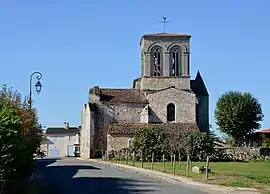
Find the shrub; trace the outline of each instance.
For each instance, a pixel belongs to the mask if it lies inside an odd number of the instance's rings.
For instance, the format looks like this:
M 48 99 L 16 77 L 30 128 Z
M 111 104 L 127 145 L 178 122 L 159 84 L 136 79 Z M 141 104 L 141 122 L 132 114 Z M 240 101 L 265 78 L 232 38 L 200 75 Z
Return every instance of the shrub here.
M 195 131 L 194 132 L 188 131 L 176 131 L 165 133 L 164 127 L 157 125 L 152 125 L 151 127 L 139 130 L 136 134 L 133 143 L 134 149 L 136 153 L 138 159 L 141 158 L 141 152 L 143 152 L 143 156 L 144 160 L 149 161 L 152 157 L 152 153 L 154 153 L 156 161 L 160 161 L 163 154 L 171 156 L 176 153 L 179 160 L 179 157 L 184 158 L 189 154 L 192 160 L 205 160 L 206 156 L 212 154 L 214 146 L 214 142 L 215 136 L 211 133 L 203 133 Z
M 198 160 L 201 161 L 202 161 L 206 159 L 206 156 L 208 156 L 212 155 L 214 148 L 214 139 L 215 139 L 214 135 L 210 133 L 194 132 L 188 132 L 184 137 L 183 141 L 184 143 L 183 148 L 185 152 L 186 155 L 190 155 L 190 159 L 194 161 Z
M 35 162 L 34 158 L 34 154 L 38 153 L 40 146 L 42 135 L 41 128 L 36 115 L 36 111 L 34 109 L 30 109 L 27 99 L 21 102 L 21 95 L 17 92 L 13 92 L 11 88 L 9 89 L 5 85 L 0 92 L 0 178 L 3 180 L 11 180 L 8 182 L 20 182 L 31 175 L 34 170 Z
M 153 152 L 155 155 L 155 159 L 159 160 L 162 158 L 162 154 L 165 152 L 166 138 L 165 130 L 161 127 L 157 125 L 153 125 L 148 128 L 145 128 L 138 130 L 133 141 L 133 148 L 136 152 L 136 157 L 141 157 L 141 151 L 143 154 L 143 159 L 147 161 L 151 160 Z

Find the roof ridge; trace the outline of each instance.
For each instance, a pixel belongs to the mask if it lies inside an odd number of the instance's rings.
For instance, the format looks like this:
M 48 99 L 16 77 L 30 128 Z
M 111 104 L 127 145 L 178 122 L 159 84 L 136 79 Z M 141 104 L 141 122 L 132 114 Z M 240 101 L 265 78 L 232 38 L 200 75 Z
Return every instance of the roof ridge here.
M 186 33 L 171 33 L 167 32 L 165 33 L 149 33 L 142 35 L 145 36 L 153 36 L 157 35 L 168 36 L 192 36 L 190 34 Z
M 157 90 L 145 91 L 148 95 L 149 94 L 159 92 L 164 91 L 168 89 L 172 89 L 173 88 L 179 91 L 183 91 L 187 92 L 189 90 L 187 89 L 183 89 L 177 88 L 174 86 L 171 86 Z
M 99 90 L 100 89 L 103 90 L 101 89 L 115 90 L 138 90 L 140 89 L 130 88 L 101 88 L 100 86 Z

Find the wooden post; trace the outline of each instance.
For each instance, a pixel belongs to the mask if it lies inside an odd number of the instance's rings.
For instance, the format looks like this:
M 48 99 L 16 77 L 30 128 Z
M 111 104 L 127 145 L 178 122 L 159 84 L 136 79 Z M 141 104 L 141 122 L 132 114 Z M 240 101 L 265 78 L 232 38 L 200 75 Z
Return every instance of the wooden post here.
M 206 161 L 206 174 L 204 175 L 206 175 L 205 179 L 206 177 L 206 183 L 208 181 L 208 177 L 209 175 L 208 171 L 209 167 L 209 156 L 207 156 Z
M 141 151 L 141 168 L 143 168 L 143 151 Z
M 179 169 L 181 165 L 181 155 L 179 151 Z
M 128 162 L 128 154 L 126 150 L 125 155 L 125 163 L 127 166 Z
M 173 156 L 173 174 L 175 174 L 175 153 Z
M 186 172 L 186 176 L 189 177 L 189 164 L 190 156 L 188 154 L 187 159 L 187 163 Z
M 171 163 L 173 166 L 173 155 L 171 155 Z
M 152 161 L 151 166 L 151 170 L 153 170 L 154 164 L 154 151 L 152 154 Z
M 135 152 L 133 152 L 133 161 L 132 165 L 135 166 Z
M 162 157 L 163 165 L 163 174 L 165 171 L 165 155 L 164 153 Z

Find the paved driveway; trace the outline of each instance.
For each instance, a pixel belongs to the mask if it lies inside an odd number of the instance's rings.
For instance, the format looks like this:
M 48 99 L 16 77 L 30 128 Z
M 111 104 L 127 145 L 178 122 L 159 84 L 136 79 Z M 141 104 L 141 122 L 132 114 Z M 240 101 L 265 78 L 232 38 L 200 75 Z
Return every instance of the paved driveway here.
M 75 159 L 67 159 L 56 161 L 52 159 L 43 159 L 38 161 L 38 169 L 44 181 L 48 186 L 50 193 L 57 194 L 133 194 L 137 193 L 148 194 L 203 194 L 204 192 L 196 190 L 180 184 L 172 184 L 153 179 L 139 174 L 110 167 L 103 165 Z

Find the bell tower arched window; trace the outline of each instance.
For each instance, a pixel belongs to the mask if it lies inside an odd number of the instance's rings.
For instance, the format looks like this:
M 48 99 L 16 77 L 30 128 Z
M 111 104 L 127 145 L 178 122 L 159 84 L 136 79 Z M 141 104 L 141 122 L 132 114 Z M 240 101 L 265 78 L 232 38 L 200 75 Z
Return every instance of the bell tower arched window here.
M 171 66 L 170 71 L 170 76 L 180 76 L 181 74 L 181 52 L 180 48 L 176 47 L 174 47 L 171 49 L 170 56 L 170 64 L 171 62 L 170 68 Z
M 167 122 L 171 122 L 175 121 L 175 105 L 172 103 L 171 103 L 167 105 Z
M 162 49 L 158 47 L 154 47 L 152 50 L 151 55 L 151 76 L 161 76 L 162 74 Z

